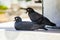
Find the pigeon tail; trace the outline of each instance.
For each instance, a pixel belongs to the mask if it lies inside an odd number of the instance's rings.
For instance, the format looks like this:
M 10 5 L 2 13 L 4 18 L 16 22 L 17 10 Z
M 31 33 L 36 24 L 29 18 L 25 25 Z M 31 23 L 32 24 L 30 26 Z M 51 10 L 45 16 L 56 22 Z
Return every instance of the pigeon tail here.
M 52 26 L 56 26 L 56 24 L 55 23 L 51 23 L 48 25 Z

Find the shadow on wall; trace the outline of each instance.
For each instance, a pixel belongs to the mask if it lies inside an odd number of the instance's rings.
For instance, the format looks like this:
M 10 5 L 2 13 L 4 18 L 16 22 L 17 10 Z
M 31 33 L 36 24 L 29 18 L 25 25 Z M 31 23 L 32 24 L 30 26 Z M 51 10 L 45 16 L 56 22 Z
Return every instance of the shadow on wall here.
M 57 19 L 55 19 L 59 22 L 56 23 L 59 24 L 60 27 L 60 17 L 59 19 L 60 15 L 60 0 L 56 0 L 56 8 L 57 14 L 56 12 Z
M 45 6 L 44 11 L 44 15 L 48 18 L 53 22 L 56 23 L 57 26 L 60 26 L 60 0 L 44 0 L 44 8 Z
M 56 7 L 58 11 L 59 13 L 60 11 L 60 0 L 56 0 Z

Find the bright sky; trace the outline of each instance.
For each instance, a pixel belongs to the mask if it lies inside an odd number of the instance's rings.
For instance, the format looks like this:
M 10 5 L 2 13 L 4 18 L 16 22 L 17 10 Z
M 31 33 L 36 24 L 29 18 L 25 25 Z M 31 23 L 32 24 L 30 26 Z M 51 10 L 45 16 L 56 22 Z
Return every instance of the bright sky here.
M 3 5 L 5 5 L 9 7 L 10 5 L 10 0 L 0 0 L 1 1 Z
M 8 6 L 9 7 L 11 3 L 11 1 L 14 1 L 12 2 L 17 3 L 17 0 L 4 0 L 0 0 L 3 4 L 4 5 Z
M 10 6 L 10 5 L 13 1 L 13 3 L 17 3 L 19 1 L 15 0 L 0 0 L 3 4 L 4 5 L 8 6 L 9 8 Z M 27 3 L 24 2 L 19 3 L 23 5 L 20 6 L 24 6 L 22 7 L 27 6 L 25 4 Z M 24 0 L 22 0 L 22 1 L 23 1 Z

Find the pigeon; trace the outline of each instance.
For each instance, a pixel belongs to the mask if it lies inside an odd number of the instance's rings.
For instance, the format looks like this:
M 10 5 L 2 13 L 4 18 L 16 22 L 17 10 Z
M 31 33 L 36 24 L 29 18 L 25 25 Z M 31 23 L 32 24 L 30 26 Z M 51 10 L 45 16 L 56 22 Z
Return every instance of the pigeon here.
M 39 25 L 34 23 L 34 22 L 29 22 L 29 21 L 22 21 L 22 19 L 18 16 L 15 17 L 15 28 L 16 30 L 24 30 L 25 31 L 26 30 L 26 31 L 34 31 L 34 30 L 38 30 L 40 27 L 42 30 L 43 28 L 42 28 L 44 25 Z M 41 26 L 42 26 L 42 27 Z M 44 29 L 45 30 L 45 29 Z
M 25 30 L 29 31 L 30 30 L 34 30 L 38 28 L 34 27 L 33 28 L 33 23 L 31 22 L 26 21 L 22 21 L 21 17 L 17 16 L 15 18 L 15 29 L 18 30 Z
M 16 16 L 15 19 L 16 22 L 22 22 L 22 19 L 18 16 Z
M 44 25 L 43 29 L 47 30 L 49 30 L 45 28 L 45 25 L 56 26 L 56 24 L 52 22 L 46 17 L 41 14 L 40 14 L 33 9 L 34 8 L 29 7 L 25 9 L 27 14 L 28 11 L 28 16 L 29 16 L 32 22 L 34 22 L 39 25 L 43 24 Z
M 17 16 L 13 19 L 15 19 L 15 25 L 14 25 L 16 30 L 19 30 L 18 25 L 19 22 L 22 22 L 22 19 L 18 16 Z

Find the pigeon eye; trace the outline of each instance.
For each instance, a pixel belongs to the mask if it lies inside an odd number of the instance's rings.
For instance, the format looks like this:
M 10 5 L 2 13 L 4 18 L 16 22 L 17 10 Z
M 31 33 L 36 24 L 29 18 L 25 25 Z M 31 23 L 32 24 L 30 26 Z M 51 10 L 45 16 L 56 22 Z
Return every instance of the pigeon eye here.
M 28 10 L 29 10 L 29 9 L 28 8 Z

